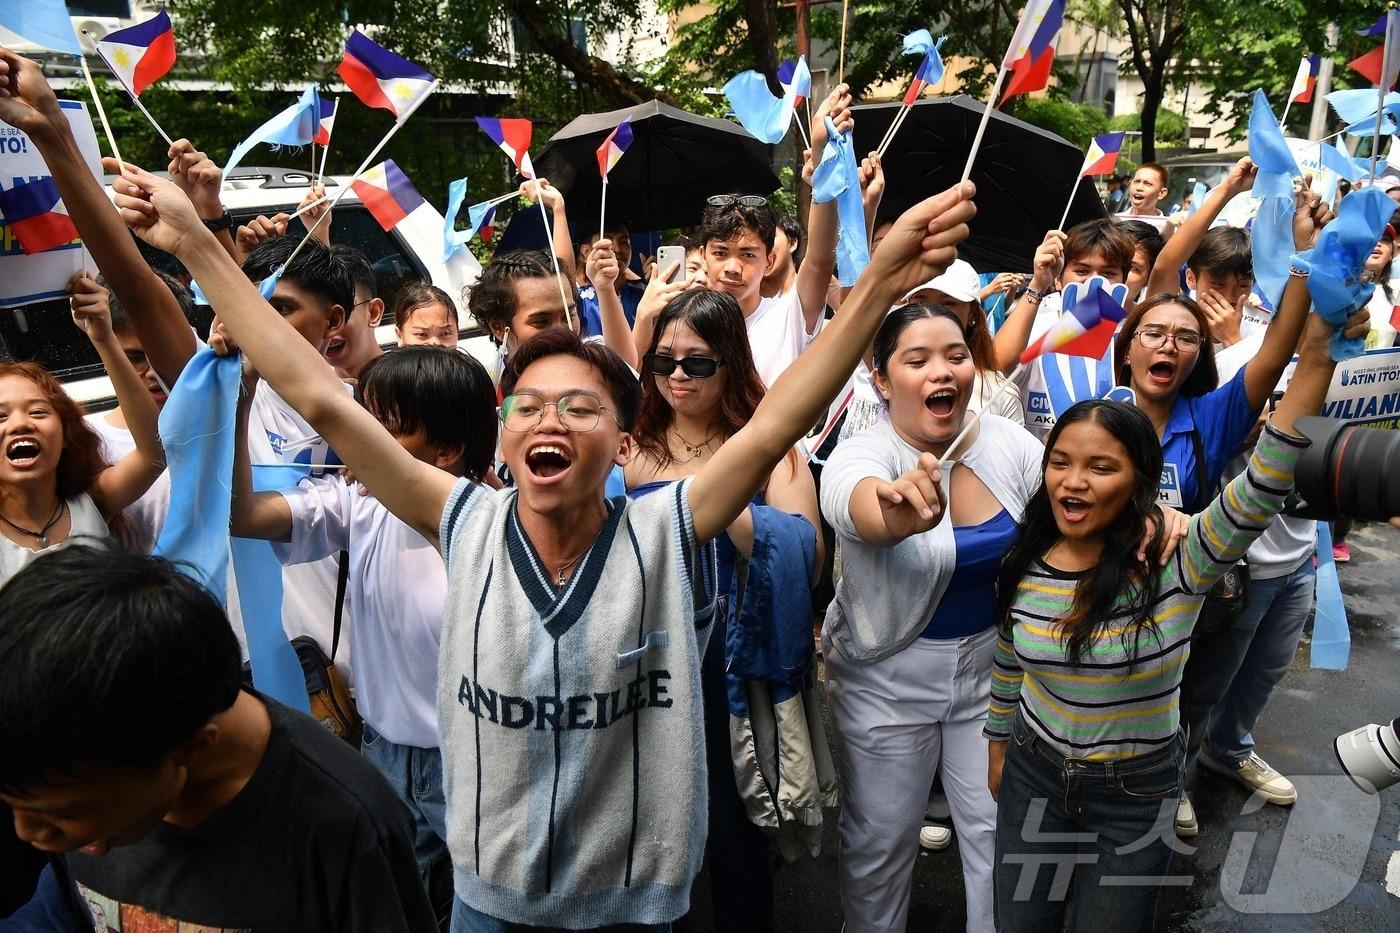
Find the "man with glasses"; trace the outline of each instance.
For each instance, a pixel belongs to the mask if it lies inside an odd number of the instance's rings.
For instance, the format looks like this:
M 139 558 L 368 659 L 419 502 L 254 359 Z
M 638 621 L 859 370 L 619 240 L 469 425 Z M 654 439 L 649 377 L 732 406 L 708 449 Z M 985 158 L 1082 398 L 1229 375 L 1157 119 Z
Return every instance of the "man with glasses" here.
M 347 267 L 354 283 L 354 304 L 347 312 L 346 320 L 340 334 L 330 340 L 323 355 L 326 361 L 346 377 L 357 378 L 364 365 L 384 352 L 375 335 L 375 329 L 381 322 L 385 309 L 384 301 L 376 295 L 376 282 L 372 266 L 364 252 L 345 244 L 334 244 L 330 248 L 333 255 Z
M 808 223 L 808 250 L 793 287 L 765 299 L 762 294 L 764 279 L 776 270 L 779 260 L 776 243 L 777 212 L 759 195 L 723 194 L 710 197 L 703 212 L 699 237 L 703 247 L 709 286 L 734 296 L 743 312 L 756 368 L 768 388 L 816 336 L 822 326 L 828 289 L 835 266 L 837 222 L 835 201 L 811 205 Z M 839 85 L 823 102 L 812 120 L 812 156 L 803 175 L 808 179 L 828 140 L 824 117 L 831 116 L 839 131 L 845 132 L 854 125 L 850 114 L 851 96 L 845 85 Z

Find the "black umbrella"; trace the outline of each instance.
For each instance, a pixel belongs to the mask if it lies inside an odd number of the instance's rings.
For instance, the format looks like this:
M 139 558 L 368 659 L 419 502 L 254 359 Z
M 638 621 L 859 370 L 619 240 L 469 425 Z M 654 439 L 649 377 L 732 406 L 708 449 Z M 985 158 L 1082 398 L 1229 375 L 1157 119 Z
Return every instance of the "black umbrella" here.
M 609 214 L 620 213 L 634 230 L 658 230 L 697 224 L 708 195 L 732 192 L 767 195 L 781 185 L 772 165 L 771 148 L 729 121 L 698 116 L 655 101 L 606 113 L 581 115 L 555 134 L 534 163 L 537 173 L 547 178 L 567 196 L 570 216 L 590 230 L 598 227 L 602 184 L 595 151 L 623 119 L 630 119 L 634 140 L 609 175 L 607 202 Z
M 1058 136 L 994 110 L 972 170 L 978 212 L 970 227 L 970 238 L 959 247 L 961 256 L 982 271 L 1030 271 L 1035 250 L 1046 232 L 1059 223 L 1084 158 L 1084 151 Z M 958 183 L 986 105 L 966 95 L 915 102 L 882 160 L 886 184 L 879 217 L 894 217 L 922 199 Z M 856 152 L 861 156 L 876 149 L 901 105 L 890 103 L 854 107 Z M 1107 215 L 1090 179 L 1079 184 L 1066 226 Z

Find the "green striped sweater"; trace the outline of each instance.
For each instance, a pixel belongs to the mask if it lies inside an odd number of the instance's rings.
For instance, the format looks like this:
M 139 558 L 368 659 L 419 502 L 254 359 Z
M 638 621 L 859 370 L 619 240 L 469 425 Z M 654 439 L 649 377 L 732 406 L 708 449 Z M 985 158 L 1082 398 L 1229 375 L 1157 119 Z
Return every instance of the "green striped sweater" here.
M 1011 610 L 1012 639 L 999 638 L 992 680 L 992 698 L 984 735 L 991 740 L 1007 740 L 1019 704 L 1027 723 L 1064 756 L 1085 759 L 1118 759 L 1149 753 L 1170 741 L 1179 729 L 1179 694 L 1182 672 L 1190 650 L 1190 637 L 1206 592 L 1268 526 L 1291 489 L 1295 464 L 1308 442 L 1274 430 L 1270 424 L 1263 433 L 1248 466 L 1203 512 L 1192 517 L 1188 534 L 1168 564 L 1160 570 L 1158 596 L 1152 608 L 1153 626 L 1143 628 L 1136 638 L 1137 662 L 1130 664 L 1132 641 L 1125 645 L 1122 634 L 1126 618 L 1116 615 L 1073 665 L 1069 661 L 1055 621 L 1069 613 L 1080 574 L 1065 573 L 1038 561 L 1020 584 Z

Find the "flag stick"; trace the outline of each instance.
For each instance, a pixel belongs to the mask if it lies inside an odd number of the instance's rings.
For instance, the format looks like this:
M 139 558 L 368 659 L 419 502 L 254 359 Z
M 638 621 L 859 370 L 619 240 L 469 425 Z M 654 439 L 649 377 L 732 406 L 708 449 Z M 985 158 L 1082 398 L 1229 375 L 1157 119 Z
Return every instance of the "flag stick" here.
M 1382 48 L 1382 66 L 1380 80 L 1378 84 L 1378 104 L 1375 122 L 1375 130 L 1370 158 L 1370 178 L 1375 178 L 1386 95 L 1389 89 L 1386 85 L 1390 75 L 1391 61 L 1390 63 L 1391 51 L 1390 45 L 1391 21 L 1393 16 L 1399 15 L 1387 9 L 1386 18 L 1386 33 Z
M 347 184 L 340 188 L 332 200 L 330 206 L 313 224 L 280 268 L 286 268 L 312 237 L 315 231 L 332 213 L 334 209 L 359 177 L 367 170 L 373 160 L 395 134 L 427 99 L 440 84 L 440 80 L 434 79 L 428 90 L 423 93 L 395 123 L 364 159 Z
M 337 96 L 334 101 L 332 116 L 332 126 L 328 136 L 328 141 L 322 148 L 322 152 L 319 170 L 316 173 L 316 184 L 323 184 L 324 175 L 330 143 L 330 138 L 333 134 L 334 124 L 338 111 L 339 97 Z
M 962 175 L 961 182 L 966 183 L 970 177 L 972 168 L 992 112 L 996 108 L 995 103 L 1002 88 L 1007 71 L 1004 66 L 999 66 L 997 78 L 988 99 L 982 119 L 976 132 L 966 164 Z
M 1286 103 L 1285 108 L 1279 122 L 1280 128 L 1282 131 L 1286 125 L 1286 122 L 1292 102 L 1291 97 Z
M 602 191 L 600 207 L 600 235 L 599 239 L 603 239 L 606 234 L 606 199 L 608 187 L 608 175 L 604 174 L 602 180 Z
M 801 118 L 795 109 L 792 116 L 797 129 L 797 134 L 804 144 L 807 149 L 811 150 L 811 143 L 810 138 L 802 123 Z
M 151 125 L 169 146 L 173 146 L 173 141 L 169 135 L 157 122 L 144 105 L 140 102 L 139 97 L 130 90 L 122 80 L 118 77 L 117 83 L 121 86 L 138 109 L 147 119 Z M 118 74 L 100 47 L 87 29 L 81 29 L 82 34 L 89 40 L 93 49 L 113 73 L 114 77 Z
M 547 240 L 549 244 L 549 253 L 552 260 L 556 278 L 566 318 L 566 323 L 569 329 L 573 330 L 573 317 L 565 290 L 559 258 L 553 242 L 553 228 L 549 214 L 544 205 L 542 189 L 538 178 L 534 178 L 536 185 L 536 202 L 539 206 L 544 223 Z M 600 226 L 604 223 L 600 219 Z
M 1072 189 L 1063 215 L 1055 229 L 1063 231 L 1075 197 L 1079 186 L 1084 176 L 1082 172 L 1077 178 L 1075 183 Z
M 513 191 L 504 195 L 491 199 L 486 203 L 489 205 L 495 205 L 519 196 L 519 191 Z
M 300 207 L 296 211 L 289 215 L 289 219 L 293 219 L 299 217 L 313 208 L 318 206 L 331 199 L 328 195 L 319 198 L 307 204 Z
M 311 168 L 309 178 L 314 186 L 315 180 L 317 165 L 316 150 L 316 143 L 313 137 L 309 144 Z
M 893 141 L 894 137 L 905 121 L 913 105 L 904 105 L 897 114 L 895 120 L 891 121 L 891 126 L 880 146 L 877 150 L 877 155 L 883 157 L 885 153 Z
M 119 167 L 119 174 L 124 176 L 126 172 L 126 167 L 117 146 L 104 109 L 94 83 L 84 55 L 79 55 L 79 60 L 85 79 L 110 147 Z
M 846 43 L 849 0 L 842 0 L 840 45 L 839 56 L 839 60 L 838 83 L 844 83 L 844 67 Z
M 942 466 L 947 469 L 957 462 L 953 456 L 954 452 L 962 441 L 967 438 L 978 423 L 982 415 L 989 410 L 993 401 L 1014 384 L 1025 371 L 1028 364 L 1020 363 L 1013 372 L 1002 381 L 992 393 L 982 402 L 982 406 L 975 416 L 964 425 L 945 450 L 944 454 L 940 461 Z

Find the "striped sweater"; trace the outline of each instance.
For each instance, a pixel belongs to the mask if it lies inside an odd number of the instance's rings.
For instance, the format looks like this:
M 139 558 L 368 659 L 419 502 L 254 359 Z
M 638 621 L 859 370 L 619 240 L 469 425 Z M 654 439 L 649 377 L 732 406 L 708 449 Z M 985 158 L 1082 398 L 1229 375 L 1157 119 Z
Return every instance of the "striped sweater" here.
M 1065 573 L 1038 561 L 1020 583 L 1011 609 L 1012 639 L 999 638 L 992 681 L 992 699 L 984 736 L 995 741 L 1007 741 L 1018 704 L 1027 723 L 1066 758 L 1117 759 L 1149 753 L 1170 741 L 1179 730 L 1179 694 L 1182 672 L 1190 650 L 1190 638 L 1206 592 L 1268 526 L 1291 489 L 1295 465 L 1307 442 L 1274 430 L 1270 424 L 1263 433 L 1247 468 L 1202 512 L 1192 517 L 1187 535 L 1168 564 L 1159 571 L 1158 596 L 1151 610 L 1153 624 L 1136 636 L 1137 662 L 1130 663 L 1132 643 L 1123 644 L 1125 617 L 1117 614 L 1075 663 L 1070 664 L 1055 621 L 1069 613 L 1081 574 Z

